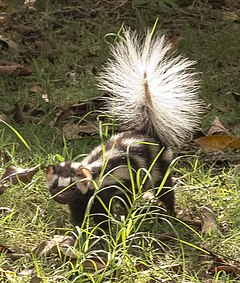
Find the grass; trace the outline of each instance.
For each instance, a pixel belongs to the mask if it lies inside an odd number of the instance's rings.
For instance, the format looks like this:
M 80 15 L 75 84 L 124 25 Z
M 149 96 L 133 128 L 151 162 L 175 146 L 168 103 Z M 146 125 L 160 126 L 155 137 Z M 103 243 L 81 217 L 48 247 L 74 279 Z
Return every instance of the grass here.
M 226 11 L 233 14 L 238 5 L 226 0 L 226 6 L 219 8 L 213 7 L 209 9 L 210 2 L 178 1 L 135 1 L 112 3 L 102 1 L 98 4 L 88 0 L 82 4 L 63 1 L 37 1 L 37 10 L 24 11 L 22 1 L 10 1 L 6 5 L 5 12 L 13 18 L 12 12 L 18 11 L 16 22 L 37 28 L 35 34 L 39 40 L 48 41 L 57 51 L 55 55 L 48 57 L 47 51 L 36 46 L 34 35 L 16 33 L 12 28 L 0 30 L 4 35 L 18 43 L 17 50 L 2 50 L 6 60 L 31 66 L 34 71 L 31 76 L 23 77 L 12 74 L 1 76 L 0 83 L 1 94 L 0 99 L 1 111 L 7 115 L 7 123 L 12 126 L 29 145 L 29 150 L 14 131 L 6 125 L 1 124 L 0 145 L 2 155 L 0 174 L 11 163 L 26 168 L 42 163 L 48 164 L 71 159 L 80 158 L 100 142 L 99 136 L 82 136 L 75 140 L 68 140 L 63 137 L 62 128 L 51 124 L 59 111 L 81 101 L 100 95 L 95 85 L 99 70 L 108 57 L 108 42 L 113 43 L 115 38 L 111 33 L 117 33 L 123 23 L 142 31 L 148 26 L 152 27 L 158 16 L 158 29 L 168 34 L 179 35 L 183 38 L 179 47 L 181 52 L 197 62 L 196 67 L 202 79 L 201 97 L 211 106 L 203 118 L 203 130 L 207 131 L 216 115 L 234 135 L 239 135 L 239 105 L 228 92 L 239 92 L 239 81 L 237 75 L 239 71 L 239 22 L 226 18 Z M 101 237 L 90 233 L 95 228 L 90 221 L 84 229 L 72 229 L 67 208 L 56 203 L 51 199 L 46 187 L 45 175 L 43 171 L 38 172 L 29 184 L 21 184 L 8 188 L 0 197 L 0 236 L 2 245 L 19 253 L 28 253 L 29 255 L 15 261 L 10 260 L 4 253 L 0 253 L 0 282 L 41 282 L 72 282 L 210 282 L 237 282 L 240 275 L 224 273 L 206 273 L 212 261 L 211 257 L 205 253 L 201 253 L 200 249 L 208 249 L 228 257 L 232 260 L 240 261 L 239 240 L 240 193 L 238 189 L 240 185 L 237 154 L 228 163 L 218 164 L 214 158 L 207 157 L 197 152 L 195 156 L 184 156 L 179 159 L 172 170 L 176 179 L 177 212 L 194 220 L 199 219 L 202 207 L 210 204 L 217 218 L 218 231 L 203 235 L 198 227 L 184 224 L 169 217 L 163 217 L 159 212 L 153 217 L 152 212 L 143 213 L 139 207 L 134 217 L 131 213 L 125 218 L 125 222 L 116 221 L 111 234 L 105 234 Z M 77 255 L 75 261 L 53 253 L 38 258 L 32 251 L 40 244 L 56 235 L 69 235 L 73 232 L 79 237 L 73 249 Z M 98 256 L 107 260 L 102 271 L 86 271 L 84 265 L 91 256 Z M 17 102 L 26 118 L 23 123 L 17 123 L 9 112 Z M 49 102 L 45 101 L 39 93 L 29 92 L 31 85 L 40 85 L 44 94 L 48 94 Z M 175 239 L 163 241 L 159 235 L 172 232 Z M 63 123 L 75 118 L 75 113 L 71 113 Z M 6 162 L 3 155 L 7 153 L 10 157 L 10 161 Z M 160 223 L 156 218 L 163 219 Z
M 29 185 L 21 184 L 8 189 L 1 197 L 1 206 L 9 209 L 3 210 L 0 218 L 1 228 L 1 241 L 8 247 L 20 253 L 30 253 L 30 255 L 16 261 L 10 261 L 2 255 L 1 266 L 8 268 L 3 275 L 4 282 L 29 282 L 35 276 L 41 278 L 43 282 L 147 282 L 160 282 L 165 280 L 171 282 L 202 282 L 203 275 L 211 261 L 208 257 L 204 260 L 198 259 L 201 254 L 200 249 L 210 249 L 223 255 L 228 256 L 233 260 L 239 260 L 239 242 L 240 234 L 237 228 L 239 224 L 239 193 L 237 189 L 239 185 L 239 174 L 234 167 L 217 170 L 214 166 L 208 167 L 196 157 L 190 157 L 188 161 L 188 167 L 179 167 L 176 163 L 175 175 L 186 176 L 176 183 L 177 211 L 195 219 L 199 217 L 201 207 L 211 203 L 216 214 L 220 232 L 203 235 L 197 227 L 191 227 L 162 215 L 158 211 L 154 216 L 152 212 L 142 211 L 141 205 L 136 212 L 128 215 L 123 223 L 114 221 L 113 229 L 111 235 L 105 234 L 100 237 L 94 232 L 96 228 L 90 222 L 85 229 L 79 229 L 75 230 L 78 240 L 75 247 L 73 248 L 77 257 L 74 261 L 62 256 L 60 262 L 58 254 L 53 254 L 37 257 L 31 253 L 39 244 L 50 239 L 57 234 L 71 234 L 72 229 L 70 223 L 67 209 L 51 200 L 46 189 L 44 172 L 39 172 Z M 15 163 L 29 166 L 41 162 L 56 162 L 56 157 L 50 155 L 46 158 L 40 147 L 37 154 L 29 163 L 29 158 L 22 159 L 16 154 L 16 150 L 12 151 L 15 157 Z M 102 258 L 107 261 L 102 272 L 89 272 L 84 269 L 84 262 L 93 256 Z M 236 278 L 222 273 L 217 282 L 235 282 Z M 162 241 L 160 235 L 171 232 L 176 240 Z M 58 155 L 69 157 L 69 153 L 62 152 Z M 93 263 L 99 268 L 94 258 Z M 159 222 L 155 220 L 159 218 L 163 220 Z

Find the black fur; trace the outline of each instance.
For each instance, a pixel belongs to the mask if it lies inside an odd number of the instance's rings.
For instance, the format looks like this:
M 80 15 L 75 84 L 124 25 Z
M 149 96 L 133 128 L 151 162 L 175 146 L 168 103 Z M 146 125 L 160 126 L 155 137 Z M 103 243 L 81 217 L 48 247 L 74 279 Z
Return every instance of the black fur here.
M 54 198 L 57 202 L 69 205 L 72 221 L 74 225 L 81 225 L 85 216 L 85 212 L 90 199 L 94 197 L 90 211 L 93 216 L 96 223 L 101 223 L 101 226 L 104 230 L 107 229 L 107 217 L 105 209 L 101 202 L 108 208 L 111 198 L 117 195 L 121 195 L 121 198 L 129 205 L 127 198 L 122 192 L 122 190 L 131 198 L 132 195 L 131 190 L 132 185 L 129 176 L 129 170 L 128 163 L 130 163 L 134 177 L 137 170 L 141 168 L 148 170 L 159 152 L 163 149 L 156 162 L 150 173 L 154 183 L 148 182 L 144 185 L 145 190 L 153 188 L 158 189 L 168 169 L 171 159 L 169 155 L 171 155 L 170 149 L 164 149 L 159 144 L 157 147 L 157 139 L 146 136 L 140 133 L 127 132 L 118 134 L 109 139 L 105 144 L 105 152 L 107 163 L 103 166 L 103 159 L 102 146 L 99 146 L 90 153 L 87 157 L 83 159 L 82 163 L 67 162 L 59 165 L 50 165 L 46 172 L 49 174 L 49 189 Z M 83 193 L 78 189 L 76 180 L 81 179 L 77 176 L 76 169 L 83 167 L 90 171 L 92 179 L 96 182 L 101 181 L 99 177 L 104 166 L 105 170 L 103 174 L 103 184 L 96 190 L 92 181 L 87 184 L 87 192 Z M 171 174 L 166 178 L 166 183 L 157 197 L 164 203 L 169 213 L 174 215 L 174 193 L 172 187 Z M 70 187 L 66 189 L 59 185 L 60 178 L 68 178 Z M 111 175 L 116 177 L 119 181 L 107 174 L 111 171 Z M 112 155 L 112 149 L 113 151 L 115 155 Z M 121 186 L 120 180 L 124 186 Z M 154 143 L 155 145 L 147 144 Z

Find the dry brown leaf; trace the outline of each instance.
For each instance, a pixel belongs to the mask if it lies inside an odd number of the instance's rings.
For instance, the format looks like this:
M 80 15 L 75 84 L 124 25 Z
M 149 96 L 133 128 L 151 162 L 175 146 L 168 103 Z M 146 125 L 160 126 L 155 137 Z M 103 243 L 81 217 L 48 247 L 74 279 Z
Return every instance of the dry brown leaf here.
M 236 11 L 224 11 L 223 14 L 223 20 L 232 22 L 239 21 L 240 17 L 238 12 Z
M 37 85 L 32 85 L 30 89 L 30 92 L 40 94 L 44 93 L 43 92 L 43 90 L 41 86 L 36 84 Z
M 0 245 L 0 253 L 2 254 L 4 253 L 6 257 L 14 261 L 15 260 L 17 260 L 23 257 L 28 256 L 28 254 L 22 254 L 11 251 L 10 249 L 5 246 L 1 244 Z
M 36 31 L 33 27 L 19 24 L 17 25 L 11 25 L 10 28 L 15 31 L 22 34 L 27 34 L 32 33 Z
M 218 230 L 217 224 L 217 220 L 215 215 L 211 207 L 203 207 L 201 211 L 201 215 L 202 233 L 210 233 Z
M 240 93 L 235 92 L 231 92 L 227 94 L 231 94 L 235 100 L 236 102 L 240 102 Z
M 55 235 L 53 238 L 42 243 L 33 251 L 34 254 L 39 257 L 44 255 L 44 256 L 48 255 L 52 253 L 57 254 L 59 254 L 59 250 L 64 256 L 74 259 L 76 258 L 76 255 L 72 248 L 73 247 L 75 242 L 75 238 L 72 236 L 67 236 Z
M 8 74 L 14 72 L 20 68 L 22 67 L 22 65 L 16 64 L 15 65 L 1 66 L 0 67 L 0 75 Z
M 187 225 L 195 226 L 197 227 L 201 227 L 202 225 L 202 224 L 201 220 L 196 219 L 184 218 L 186 217 L 182 218 L 179 218 L 178 216 L 178 219 L 185 223 Z
M 11 158 L 7 153 L 2 150 L 0 150 L 0 159 L 4 164 L 10 161 L 11 159 Z
M 59 52 L 59 50 L 55 48 L 53 48 L 49 41 L 44 41 L 38 40 L 40 41 L 36 41 L 36 44 L 49 59 L 50 59 L 56 56 Z
M 223 126 L 218 117 L 217 116 L 214 120 L 212 125 L 207 135 L 208 136 L 210 136 L 214 134 L 219 133 L 229 134 L 229 131 Z
M 4 49 L 15 49 L 16 51 L 17 47 L 17 44 L 13 41 L 12 40 L 1 37 L 0 38 L 0 45 L 4 51 Z
M 25 121 L 25 117 L 19 105 L 17 103 L 13 106 L 15 107 L 11 110 L 11 114 L 13 114 L 13 120 L 17 123 L 21 123 Z
M 83 263 L 84 270 L 92 271 L 96 271 L 100 272 L 104 270 L 106 268 L 108 260 L 104 258 L 95 256 L 96 257 L 93 257 L 86 259 Z
M 211 250 L 204 248 L 203 248 L 207 253 L 212 259 L 211 263 L 208 267 L 206 271 L 210 274 L 215 274 L 220 271 L 224 271 L 227 273 L 231 273 L 235 275 L 239 275 L 240 273 L 240 262 L 222 254 L 220 254 Z
M 150 267 L 145 264 L 141 262 L 138 262 L 134 265 L 138 272 L 139 271 L 144 271 L 150 269 L 148 268 Z
M 33 85 L 32 87 L 31 85 L 30 91 L 31 93 L 35 93 L 41 95 L 42 99 L 47 102 L 49 102 L 49 99 L 47 94 L 42 92 L 44 91 L 43 90 L 41 86 L 37 85 Z
M 2 25 L 8 22 L 9 20 L 8 16 L 4 15 L 0 15 L 0 24 L 2 24 Z M 1 7 L 1 0 L 0 2 L 0 9 Z
M 29 68 L 19 64 L 14 64 L 10 65 L 0 65 L 0 75 L 10 74 L 12 73 L 16 73 L 21 76 L 28 76 L 32 74 L 32 72 Z
M 83 133 L 86 134 L 94 134 L 98 133 L 98 132 L 95 126 L 89 125 L 79 125 L 72 122 L 69 122 L 63 126 L 62 130 L 64 135 L 66 139 L 71 140 L 79 138 L 79 135 Z
M 70 120 L 70 116 L 81 117 L 85 116 L 85 120 L 92 121 L 96 121 L 100 114 L 95 112 L 89 113 L 90 108 L 98 109 L 102 109 L 104 104 L 104 101 L 102 97 L 98 96 L 98 97 L 93 98 L 90 100 L 85 100 L 76 104 L 74 104 L 68 107 L 60 109 L 59 110 L 56 114 L 54 119 L 51 124 L 51 126 L 58 126 L 63 122 Z M 89 133 L 89 130 L 83 127 L 80 131 L 80 132 L 92 134 L 92 130 L 91 129 Z M 85 114 L 88 113 L 88 115 Z M 87 128 L 89 128 L 88 125 Z M 66 124 L 65 122 L 64 125 Z M 95 130 L 94 133 L 96 132 Z
M 21 182 L 25 184 L 29 183 L 34 175 L 41 169 L 43 168 L 43 165 L 41 164 L 31 168 L 25 169 L 18 167 L 14 165 L 9 165 L 4 172 L 0 181 L 0 194 L 2 194 L 9 186 L 19 184 L 17 183 Z
M 31 277 L 30 283 L 39 283 L 43 282 L 43 279 L 37 276 L 37 275 L 33 275 L 35 276 Z
M 228 144 L 228 148 L 231 149 L 239 150 L 240 148 L 240 138 L 236 138 L 234 139 Z
M 7 117 L 5 114 L 0 114 L 0 121 L 6 121 Z
M 222 151 L 220 152 L 230 149 L 240 149 L 240 138 L 232 137 L 234 136 L 222 135 L 216 135 L 212 136 L 207 136 L 200 138 L 194 141 L 201 147 L 201 149 L 206 153 L 217 152 Z
M 69 122 L 67 123 L 63 126 L 62 131 L 64 136 L 67 140 L 71 140 L 79 138 L 79 125 L 76 124 L 72 122 Z
M 220 265 L 215 268 L 215 273 L 218 273 L 219 271 L 223 271 L 227 273 L 231 273 L 237 275 L 239 275 L 240 273 L 240 266 L 224 265 Z
M 162 242 L 163 241 L 168 241 L 174 239 L 176 236 L 176 234 L 168 232 L 160 234 L 156 234 L 155 237 L 155 238 L 160 241 Z

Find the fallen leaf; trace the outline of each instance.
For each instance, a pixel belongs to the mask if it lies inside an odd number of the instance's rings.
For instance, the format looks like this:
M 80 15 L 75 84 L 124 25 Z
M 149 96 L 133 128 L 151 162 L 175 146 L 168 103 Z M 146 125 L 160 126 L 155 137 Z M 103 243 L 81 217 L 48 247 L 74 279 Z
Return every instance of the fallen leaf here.
M 79 138 L 79 125 L 76 124 L 72 122 L 69 122 L 67 123 L 63 126 L 62 131 L 64 136 L 67 140 L 71 140 Z
M 95 256 L 87 259 L 83 262 L 83 266 L 84 270 L 89 271 L 96 271 L 100 272 L 104 270 L 106 268 L 108 260 L 104 258 Z
M 79 125 L 72 122 L 69 122 L 63 126 L 62 130 L 64 135 L 66 139 L 71 140 L 79 138 L 79 136 L 81 133 L 88 134 L 94 134 L 98 133 L 98 131 L 95 126 L 89 125 Z
M 25 184 L 29 183 L 34 175 L 41 169 L 43 168 L 43 165 L 41 164 L 31 168 L 25 169 L 18 167 L 14 165 L 9 165 L 4 172 L 0 181 L 0 194 L 2 194 L 9 186 L 10 185 L 15 185 L 21 182 Z
M 205 248 L 202 249 L 212 258 L 212 262 L 211 263 L 208 267 L 206 271 L 207 273 L 211 274 L 215 274 L 219 272 L 220 271 L 225 271 L 226 273 L 230 273 L 235 275 L 239 275 L 240 273 L 240 262 L 222 254 L 217 253 Z
M 25 121 L 25 117 L 19 105 L 17 103 L 13 106 L 15 107 L 11 110 L 11 114 L 13 114 L 13 120 L 17 123 L 21 123 Z
M 156 233 L 155 238 L 160 241 L 162 242 L 164 241 L 168 241 L 174 239 L 175 239 L 176 235 L 175 234 L 170 232 L 165 232 L 167 233 L 157 234 Z
M 200 214 L 201 219 L 202 229 L 202 233 L 210 233 L 218 230 L 217 224 L 217 220 L 215 215 L 211 207 L 203 207 L 201 211 L 201 216 Z
M 240 273 L 240 266 L 223 265 L 222 265 L 220 265 L 215 268 L 215 273 L 219 273 L 217 272 L 223 271 L 227 273 L 231 273 L 237 275 L 239 275 Z
M 72 248 L 73 247 L 75 242 L 75 238 L 73 236 L 69 236 L 55 235 L 53 238 L 42 243 L 33 251 L 34 254 L 39 257 L 44 255 L 44 256 L 48 255 L 52 253 L 57 254 L 59 254 L 59 250 L 64 256 L 74 259 L 77 257 L 75 253 Z
M 43 282 L 43 279 L 35 275 L 35 276 L 32 277 L 30 281 L 30 283 L 38 283 Z
M 240 17 L 237 11 L 224 11 L 223 14 L 223 20 L 229 21 L 232 22 L 238 21 L 240 18 Z
M 235 100 L 236 102 L 240 102 L 240 93 L 234 92 L 229 92 L 226 94 L 231 94 Z
M 22 34 L 27 34 L 32 33 L 36 31 L 33 27 L 19 24 L 17 25 L 10 25 L 10 28 L 15 31 Z
M 5 121 L 6 121 L 7 117 L 5 114 L 0 114 L 0 120 Z
M 137 262 L 134 266 L 137 270 L 138 271 L 144 271 L 149 269 L 149 265 L 148 267 L 145 263 L 139 262 Z
M 59 52 L 60 51 L 56 48 L 53 48 L 51 44 L 49 43 L 51 42 L 38 40 L 37 42 L 36 40 L 36 44 L 47 57 L 48 58 L 50 59 L 56 56 Z
M 85 117 L 85 120 L 91 121 L 95 121 L 100 118 L 99 117 L 99 113 L 93 112 L 89 112 L 91 108 L 92 109 L 103 109 L 104 107 L 104 102 L 104 101 L 102 97 L 100 96 L 93 98 L 90 100 L 83 100 L 83 101 L 76 104 L 74 104 L 68 107 L 63 108 L 59 108 L 58 112 L 56 114 L 54 119 L 51 123 L 51 126 L 58 126 L 63 122 L 67 120 L 72 116 L 77 117 Z M 84 132 L 86 133 L 85 129 Z M 87 115 L 85 114 L 88 113 Z
M 186 225 L 190 225 L 198 227 L 201 227 L 202 225 L 202 224 L 201 220 L 195 219 L 184 218 L 186 217 L 182 218 L 179 218 L 179 217 L 177 218 L 186 224 Z
M 11 74 L 11 73 L 15 73 L 21 76 L 28 76 L 32 74 L 32 72 L 29 68 L 19 64 L 14 63 L 11 65 L 0 65 L 0 75 Z
M 49 99 L 47 94 L 42 92 L 44 91 L 43 90 L 41 86 L 37 85 L 34 85 L 30 88 L 30 92 L 35 93 L 41 95 L 42 99 L 47 102 L 49 102 Z
M 29 255 L 27 254 L 15 253 L 5 246 L 1 244 L 0 245 L 0 253 L 2 254 L 4 253 L 6 257 L 14 261 L 15 260 L 17 260 L 23 257 L 25 257 Z
M 218 117 L 217 116 L 214 120 L 212 125 L 207 135 L 208 136 L 212 136 L 214 134 L 218 133 L 222 133 L 229 134 L 229 131 L 223 126 Z
M 30 92 L 40 94 L 44 93 L 43 92 L 43 90 L 41 86 L 36 84 L 37 85 L 32 85 L 30 89 Z
M 9 20 L 9 18 L 5 15 L 0 15 L 0 24 L 3 24 L 8 22 Z M 1 0 L 0 2 L 0 9 L 1 7 Z
M 17 44 L 14 42 L 12 40 L 1 37 L 0 38 L 0 45 L 2 50 L 7 49 L 17 49 Z
M 201 148 L 205 153 L 218 152 L 222 152 L 229 149 L 240 149 L 240 138 L 232 137 L 234 136 L 222 135 L 215 135 L 211 136 L 206 136 L 195 140 L 195 141 Z
M 71 236 L 55 235 L 53 238 L 42 243 L 33 251 L 34 255 L 38 257 L 45 256 L 49 256 L 47 255 L 54 254 L 59 255 L 59 251 L 63 256 L 70 258 L 68 259 L 74 260 L 78 257 L 77 256 L 73 248 L 74 244 L 75 244 L 76 238 L 73 236 Z M 93 256 L 95 257 L 86 258 L 88 259 L 84 260 L 83 265 L 84 269 L 90 271 L 100 271 L 100 272 L 106 267 L 107 263 L 107 259 L 105 259 L 101 257 Z

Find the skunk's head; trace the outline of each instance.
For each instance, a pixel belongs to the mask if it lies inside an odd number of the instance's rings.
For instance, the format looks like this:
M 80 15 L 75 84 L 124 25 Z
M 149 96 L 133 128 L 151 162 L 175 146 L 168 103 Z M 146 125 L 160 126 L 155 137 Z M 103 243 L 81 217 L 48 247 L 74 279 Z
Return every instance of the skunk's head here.
M 49 190 L 55 201 L 56 201 L 62 204 L 67 204 L 75 199 L 82 198 L 87 192 L 89 188 L 89 184 L 92 176 L 88 169 L 81 166 L 81 163 L 75 162 L 65 162 L 55 165 L 48 165 L 46 171 L 46 177 Z

